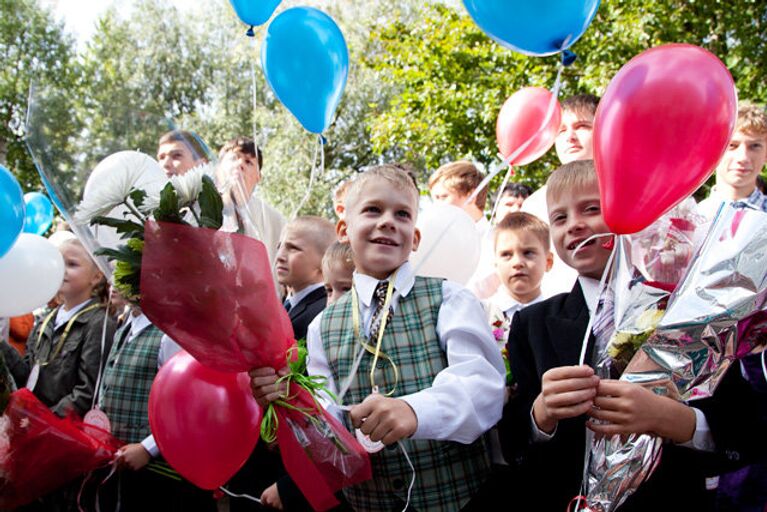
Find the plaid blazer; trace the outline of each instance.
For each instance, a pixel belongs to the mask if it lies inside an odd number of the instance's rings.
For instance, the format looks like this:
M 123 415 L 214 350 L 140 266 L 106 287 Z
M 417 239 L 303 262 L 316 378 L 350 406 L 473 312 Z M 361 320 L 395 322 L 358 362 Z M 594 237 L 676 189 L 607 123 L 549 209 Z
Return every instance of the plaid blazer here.
M 136 338 L 127 341 L 130 331 L 130 323 L 120 328 L 115 336 L 115 342 L 110 353 L 102 379 L 99 400 L 99 406 L 110 419 L 113 435 L 126 443 L 138 443 L 150 434 L 148 411 L 149 394 L 154 378 L 158 371 L 158 355 L 163 334 L 156 326 L 150 325 L 141 331 Z
M 436 375 L 447 366 L 447 358 L 440 345 L 436 330 L 437 318 L 442 301 L 442 279 L 418 277 L 409 295 L 400 298 L 398 306 L 386 328 L 381 349 L 398 367 L 399 375 L 393 397 L 411 394 L 430 387 Z M 409 507 L 420 511 L 449 512 L 460 510 L 478 490 L 489 475 L 490 466 L 484 438 L 469 445 L 446 441 L 406 440 L 402 442 L 416 470 L 416 478 Z M 402 510 L 413 473 L 399 446 L 395 444 L 371 456 L 373 480 L 343 490 L 355 510 L 376 511 Z M 335 380 L 339 385 L 347 379 L 359 347 L 353 333 L 351 294 L 347 294 L 324 311 L 321 323 L 321 339 Z M 369 376 L 373 355 L 366 352 L 347 394 L 347 403 L 359 403 L 371 392 Z M 379 357 L 376 370 L 376 382 L 381 393 L 387 393 L 395 387 L 394 368 L 385 358 Z M 352 427 L 346 417 L 347 429 Z

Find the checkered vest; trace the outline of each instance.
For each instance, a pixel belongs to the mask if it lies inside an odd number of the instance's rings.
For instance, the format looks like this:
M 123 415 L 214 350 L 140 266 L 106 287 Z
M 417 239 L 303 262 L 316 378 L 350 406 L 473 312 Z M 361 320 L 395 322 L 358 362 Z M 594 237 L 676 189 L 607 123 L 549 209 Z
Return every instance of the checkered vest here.
M 110 352 L 103 376 L 99 400 L 99 406 L 110 419 L 113 435 L 126 443 L 138 443 L 150 434 L 148 411 L 149 394 L 154 379 L 158 371 L 158 355 L 163 334 L 156 326 L 150 325 L 141 331 L 137 337 L 129 341 L 123 339 L 123 335 L 128 335 L 125 331 L 130 329 L 130 322 L 119 330 L 115 336 L 115 341 Z
M 401 297 L 396 310 L 385 330 L 381 350 L 395 362 L 399 370 L 399 379 L 393 397 L 408 395 L 430 387 L 437 373 L 447 366 L 447 358 L 440 346 L 436 330 L 438 312 L 442 302 L 442 279 L 417 277 L 413 288 L 406 297 Z M 469 445 L 446 441 L 402 440 L 416 471 L 416 479 L 410 502 L 411 508 L 420 511 L 448 512 L 460 510 L 478 490 L 489 474 L 489 461 L 484 440 L 480 439 Z M 407 498 L 407 490 L 412 478 L 412 472 L 399 446 L 395 444 L 371 456 L 373 479 L 343 491 L 355 510 L 384 511 L 401 510 Z M 324 311 L 321 323 L 321 336 L 335 382 L 339 385 L 347 379 L 360 345 L 354 341 L 351 294 L 348 293 Z M 369 372 L 373 357 L 367 352 L 344 399 L 347 404 L 360 403 L 371 391 Z M 376 381 L 382 393 L 388 392 L 394 384 L 394 373 L 390 364 L 379 358 Z M 347 416 L 347 428 L 352 428 Z

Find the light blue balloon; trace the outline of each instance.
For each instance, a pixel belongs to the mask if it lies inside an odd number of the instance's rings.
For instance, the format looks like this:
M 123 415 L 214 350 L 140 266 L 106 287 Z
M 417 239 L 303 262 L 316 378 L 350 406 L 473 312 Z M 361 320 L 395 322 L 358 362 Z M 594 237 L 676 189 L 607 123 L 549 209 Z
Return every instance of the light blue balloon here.
M 568 48 L 580 38 L 591 22 L 599 6 L 600 0 L 462 0 L 470 15 L 482 30 L 503 46 L 523 54 L 538 56 L 544 56 L 557 53 Z
M 25 209 L 25 219 L 23 231 L 27 233 L 42 235 L 50 228 L 54 218 L 54 211 L 51 202 L 46 195 L 39 192 L 31 192 L 24 195 Z
M 8 169 L 0 165 L 0 257 L 4 256 L 13 245 L 21 232 L 24 224 L 25 214 L 25 205 L 22 190 L 18 182 Z
M 283 11 L 268 26 L 261 53 L 262 66 L 267 82 L 277 97 L 308 131 L 321 134 L 330 125 L 346 84 L 348 73 L 348 49 L 342 33 L 332 18 L 318 9 L 307 7 L 297 7 Z
M 229 0 L 240 20 L 247 25 L 252 26 L 259 26 L 267 22 L 282 0 Z

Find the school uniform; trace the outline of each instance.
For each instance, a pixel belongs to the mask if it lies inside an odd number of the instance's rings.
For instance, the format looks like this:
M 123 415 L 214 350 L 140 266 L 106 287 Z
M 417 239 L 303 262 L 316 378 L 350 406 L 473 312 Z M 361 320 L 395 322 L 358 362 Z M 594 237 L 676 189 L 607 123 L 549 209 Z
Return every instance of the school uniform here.
M 27 351 L 23 357 L 8 344 L 0 343 L 0 348 L 18 387 L 25 387 L 34 367 L 39 365 L 39 375 L 36 380 L 33 391 L 36 397 L 58 415 L 63 417 L 72 411 L 81 416 L 91 409 L 95 386 L 101 361 L 109 354 L 115 330 L 114 320 L 105 313 L 105 307 L 91 299 L 69 310 L 60 307 L 49 313 L 31 333 L 27 342 Z M 105 331 L 104 345 L 102 351 L 102 335 Z
M 482 435 L 499 420 L 504 389 L 504 366 L 480 304 L 469 291 L 454 283 L 434 278 L 414 277 L 409 262 L 399 268 L 394 279 L 395 296 L 391 302 L 392 312 L 383 334 L 381 350 L 398 369 L 399 379 L 395 379 L 393 365 L 380 358 L 374 374 L 379 391 L 408 402 L 418 418 L 416 433 L 402 441 L 417 474 L 408 510 L 452 512 L 470 506 L 470 500 L 479 493 L 490 472 L 488 452 Z M 336 394 L 341 386 L 349 388 L 342 402 L 350 405 L 361 403 L 371 392 L 370 372 L 373 356 L 366 351 L 357 370 L 352 376 L 351 370 L 361 345 L 355 338 L 352 293 L 347 293 L 322 313 L 309 327 L 307 342 L 309 353 L 308 374 L 326 376 L 328 389 Z M 413 473 L 397 444 L 370 455 L 373 471 L 373 479 L 343 490 L 354 510 L 378 511 L 401 510 L 407 499 L 408 487 Z M 376 339 L 370 331 L 376 305 L 373 297 L 380 283 L 373 277 L 355 273 L 353 280 L 358 296 L 362 335 Z M 331 407 L 347 425 L 351 430 L 350 417 Z
M 506 460 L 514 466 L 515 480 L 508 483 L 515 488 L 515 502 L 524 507 L 534 507 L 540 510 L 564 510 L 572 498 L 579 495 L 584 465 L 586 416 L 567 419 L 559 422 L 553 434 L 549 436 L 539 431 L 532 420 L 532 405 L 541 390 L 542 375 L 551 368 L 578 364 L 583 336 L 594 304 L 588 305 L 585 296 L 594 297 L 599 283 L 580 278 L 571 292 L 555 296 L 520 312 L 513 319 L 508 345 L 512 371 L 517 387 L 516 393 L 505 407 L 499 430 Z M 713 510 L 713 493 L 706 490 L 706 477 L 715 475 L 724 468 L 742 465 L 744 461 L 764 453 L 764 443 L 760 439 L 765 425 L 755 410 L 765 406 L 745 380 L 737 369 L 728 372 L 712 398 L 690 402 L 691 406 L 697 409 L 698 425 L 692 440 L 684 445 L 664 444 L 660 462 L 655 472 L 619 510 L 623 512 L 638 510 Z M 589 338 L 586 361 L 591 361 L 593 334 Z
M 285 304 L 294 332 L 295 339 L 297 340 L 306 338 L 308 326 L 320 312 L 324 310 L 327 302 L 327 294 L 323 283 L 319 283 L 309 286 L 295 294 L 287 299 Z

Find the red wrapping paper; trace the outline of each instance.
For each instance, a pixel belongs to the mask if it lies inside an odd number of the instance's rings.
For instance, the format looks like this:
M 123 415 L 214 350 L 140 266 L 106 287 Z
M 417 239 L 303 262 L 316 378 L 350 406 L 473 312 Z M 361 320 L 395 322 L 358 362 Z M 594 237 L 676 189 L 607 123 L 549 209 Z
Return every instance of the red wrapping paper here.
M 183 225 L 148 221 L 146 225 L 141 277 L 141 308 L 149 319 L 203 364 L 220 371 L 241 372 L 261 367 L 285 368 L 288 349 L 295 344 L 290 320 L 275 291 L 266 249 L 261 242 L 246 236 Z M 301 410 L 277 407 L 278 423 L 277 437 L 285 468 L 315 510 L 327 510 L 338 503 L 333 494 L 344 487 L 370 479 L 372 472 L 368 454 L 342 425 L 314 402 L 310 393 L 291 385 L 288 404 Z M 315 420 L 309 422 L 307 414 Z
M 21 389 L 12 394 L 5 412 L 0 419 L 0 509 L 11 509 L 28 503 L 58 488 L 76 478 L 111 462 L 122 443 L 103 430 L 86 424 L 74 417 L 60 418 L 54 414 L 27 389 Z

